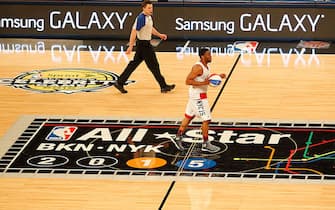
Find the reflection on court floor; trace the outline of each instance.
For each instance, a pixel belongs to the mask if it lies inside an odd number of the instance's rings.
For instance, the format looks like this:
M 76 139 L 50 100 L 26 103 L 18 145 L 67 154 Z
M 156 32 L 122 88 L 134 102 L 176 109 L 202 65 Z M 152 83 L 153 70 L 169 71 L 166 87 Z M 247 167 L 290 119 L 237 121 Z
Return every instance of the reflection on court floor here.
M 232 56 L 237 53 L 242 53 L 242 64 L 246 65 L 250 65 L 250 57 L 255 57 L 256 65 L 270 65 L 271 61 L 270 54 L 280 54 L 284 67 L 289 62 L 293 60 L 296 64 L 313 65 L 317 64 L 319 59 L 317 54 L 330 54 L 335 52 L 335 47 L 329 43 L 327 48 L 322 47 L 318 48 L 316 44 L 310 46 L 306 44 L 306 47 L 302 47 L 298 42 L 279 43 L 263 42 L 259 42 L 255 45 L 253 41 L 240 42 L 198 42 L 189 40 L 185 42 L 166 41 L 159 45 L 155 50 L 159 52 L 176 52 L 176 59 L 181 60 L 186 56 L 198 56 L 199 48 L 206 47 L 211 50 L 213 56 L 225 57 L 226 56 Z M 73 63 L 88 62 L 82 56 L 83 52 L 88 52 L 89 56 L 84 57 L 94 63 L 116 63 L 129 62 L 129 59 L 125 52 L 127 48 L 127 40 L 111 41 L 77 40 L 54 40 L 32 39 L 20 40 L 22 39 L 0 39 L 0 55 L 11 55 L 30 54 L 43 56 L 44 54 L 48 55 L 51 62 L 56 63 Z

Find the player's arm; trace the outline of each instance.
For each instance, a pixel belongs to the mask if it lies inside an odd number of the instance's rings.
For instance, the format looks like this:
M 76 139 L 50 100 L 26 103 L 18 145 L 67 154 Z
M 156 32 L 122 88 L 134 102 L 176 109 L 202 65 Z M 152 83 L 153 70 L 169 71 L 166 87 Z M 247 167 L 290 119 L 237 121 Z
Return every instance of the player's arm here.
M 152 34 L 158 37 L 163 40 L 166 40 L 167 39 L 167 35 L 166 34 L 162 34 L 157 31 L 158 30 L 153 27 L 152 30 Z
M 207 79 L 204 81 L 203 82 L 195 81 L 195 78 L 203 74 L 203 70 L 201 66 L 197 64 L 193 66 L 191 71 L 188 75 L 186 79 L 186 84 L 189 85 L 196 86 L 207 85 L 209 84 L 209 80 Z

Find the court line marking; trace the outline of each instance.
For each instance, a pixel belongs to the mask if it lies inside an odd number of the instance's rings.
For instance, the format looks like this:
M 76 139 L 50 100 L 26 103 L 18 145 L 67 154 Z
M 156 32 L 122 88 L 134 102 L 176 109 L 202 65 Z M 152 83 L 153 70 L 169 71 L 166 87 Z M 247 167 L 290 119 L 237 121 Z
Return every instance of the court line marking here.
M 181 51 L 181 53 L 184 53 L 186 48 L 187 48 L 190 43 L 190 40 L 187 40 L 183 47 Z
M 217 102 L 221 96 L 222 93 L 232 74 L 241 56 L 241 53 L 240 53 L 235 61 L 235 62 L 232 67 L 228 75 L 217 96 L 216 97 L 214 102 L 210 110 L 212 112 L 215 107 L 217 103 Z
M 241 53 L 240 53 L 234 63 L 229 73 L 216 98 L 211 108 L 210 107 L 210 112 L 212 112 L 218 100 L 221 96 L 223 91 L 237 64 L 241 56 Z M 173 180 L 170 185 L 167 192 L 164 197 L 160 205 L 159 209 L 162 209 L 172 190 L 174 186 L 176 181 L 174 180 Z M 183 170 L 187 160 L 188 160 L 193 150 L 195 145 L 192 145 L 196 143 L 192 143 L 192 144 L 182 163 L 178 170 L 178 171 L 183 172 Z M 185 44 L 181 52 L 184 52 L 185 49 L 188 45 L 190 41 L 188 40 Z

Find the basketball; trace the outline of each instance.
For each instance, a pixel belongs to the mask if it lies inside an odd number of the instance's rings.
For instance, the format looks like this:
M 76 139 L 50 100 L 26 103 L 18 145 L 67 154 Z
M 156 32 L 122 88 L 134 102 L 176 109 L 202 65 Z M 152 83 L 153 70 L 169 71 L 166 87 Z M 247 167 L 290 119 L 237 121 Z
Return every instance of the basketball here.
M 222 79 L 220 75 L 216 74 L 211 74 L 208 79 L 209 79 L 209 85 L 213 87 L 216 87 L 220 85 L 222 81 Z

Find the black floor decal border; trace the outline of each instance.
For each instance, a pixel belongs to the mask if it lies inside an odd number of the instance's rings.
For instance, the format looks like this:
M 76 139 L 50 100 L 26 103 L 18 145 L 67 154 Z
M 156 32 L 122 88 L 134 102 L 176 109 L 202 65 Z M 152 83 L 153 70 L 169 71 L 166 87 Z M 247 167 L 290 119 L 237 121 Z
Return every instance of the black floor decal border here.
M 32 120 L 28 124 L 20 135 L 11 142 L 13 142 L 9 148 L 2 156 L 0 160 L 0 174 L 21 174 L 48 175 L 55 174 L 66 175 L 70 174 L 85 175 L 100 175 L 107 176 L 111 175 L 135 177 L 196 177 L 219 178 L 258 179 L 283 180 L 289 179 L 300 180 L 335 180 L 335 174 L 323 172 L 321 174 L 313 173 L 318 169 L 312 168 L 307 168 L 303 173 L 296 173 L 292 169 L 284 173 L 270 173 L 264 172 L 264 168 L 256 172 L 248 169 L 243 170 L 242 166 L 238 171 L 228 170 L 220 170 L 221 166 L 226 167 L 227 163 L 223 158 L 225 153 L 218 154 L 219 157 L 214 157 L 210 155 L 206 156 L 199 155 L 196 150 L 193 154 L 195 158 L 193 163 L 203 164 L 197 158 L 210 161 L 205 164 L 211 164 L 210 160 L 215 160 L 217 167 L 210 166 L 195 170 L 176 164 L 177 160 L 175 160 L 174 165 L 150 168 L 131 168 L 123 162 L 120 167 L 116 169 L 96 168 L 78 168 L 40 167 L 29 167 L 25 165 L 22 167 L 15 166 L 15 162 L 19 160 L 23 154 L 29 157 L 33 154 L 26 154 L 25 149 L 31 147 L 30 142 L 39 136 L 45 127 L 61 124 L 64 125 L 79 125 L 83 127 L 88 124 L 98 125 L 110 129 L 116 124 L 120 124 L 124 127 L 129 128 L 129 125 L 133 126 L 148 127 L 155 129 L 155 132 L 159 132 L 157 139 L 161 138 L 163 130 L 162 129 L 166 127 L 175 129 L 179 126 L 180 120 L 162 119 L 106 119 L 102 118 L 40 117 L 32 117 Z M 282 163 L 277 162 L 277 168 L 284 167 L 286 162 L 287 169 L 293 165 L 294 155 L 304 155 L 314 161 L 319 158 L 320 164 L 318 170 L 326 168 L 330 170 L 334 166 L 332 154 L 335 150 L 333 140 L 335 137 L 335 123 L 329 122 L 265 121 L 235 120 L 219 120 L 211 123 L 210 127 L 221 131 L 230 130 L 232 134 L 241 136 L 243 133 L 236 134 L 239 129 L 242 133 L 242 129 L 256 130 L 261 127 L 265 133 L 270 129 L 277 132 L 278 129 L 290 131 L 295 129 L 302 132 L 313 131 L 308 133 L 309 137 L 313 134 L 320 137 L 314 148 L 310 147 L 312 154 L 307 154 L 307 149 L 303 145 L 311 145 L 311 142 L 297 142 L 297 147 L 294 154 Z M 229 153 L 230 149 L 237 150 L 244 150 L 249 147 L 233 148 L 233 140 L 224 140 L 232 143 L 225 152 Z M 260 147 L 256 150 L 250 149 L 245 154 L 250 153 L 250 159 L 245 162 L 252 162 L 252 156 L 257 153 Z M 241 142 L 249 144 L 250 135 L 237 138 Z M 191 129 L 195 129 L 202 124 L 196 121 L 190 125 Z M 151 152 L 155 150 L 152 145 L 144 148 Z M 216 132 L 220 134 L 212 134 L 216 138 L 227 134 Z M 171 163 L 175 157 L 162 158 Z M 127 129 L 122 134 L 127 135 L 134 131 Z M 172 146 L 168 146 L 168 151 L 176 151 Z M 133 150 L 142 146 L 134 143 Z M 121 159 L 132 153 L 128 153 L 124 156 L 119 152 Z M 309 159 L 302 160 L 303 164 L 307 163 Z M 104 155 L 101 159 L 95 161 L 106 160 Z M 141 136 L 141 132 L 133 134 Z M 110 153 L 112 159 L 115 152 Z M 328 144 L 321 148 L 319 145 Z M 57 160 L 57 155 L 62 153 L 58 153 L 54 155 Z M 237 158 L 232 160 L 238 162 Z M 329 155 L 322 156 L 323 153 Z M 153 156 L 159 158 L 163 156 Z M 44 136 L 48 135 L 44 132 Z M 252 140 L 256 141 L 256 137 Z

